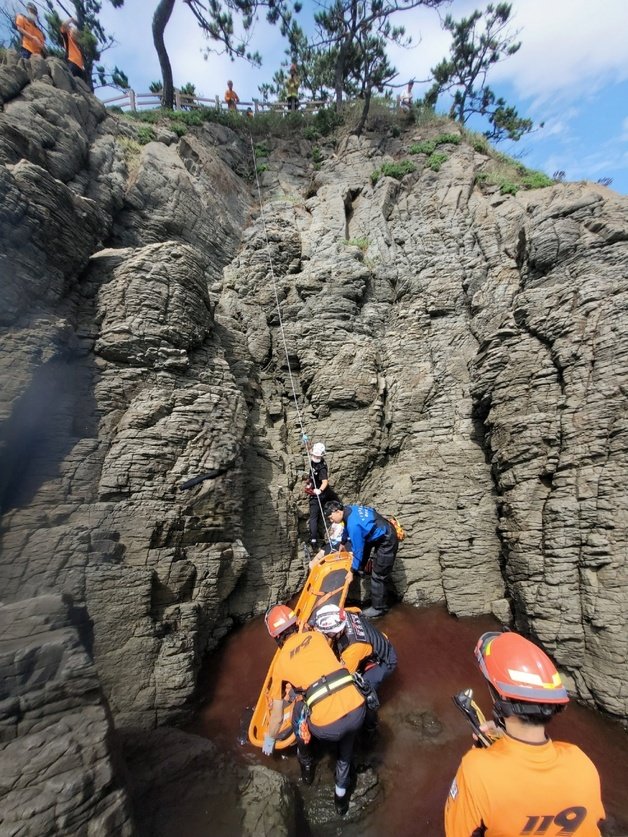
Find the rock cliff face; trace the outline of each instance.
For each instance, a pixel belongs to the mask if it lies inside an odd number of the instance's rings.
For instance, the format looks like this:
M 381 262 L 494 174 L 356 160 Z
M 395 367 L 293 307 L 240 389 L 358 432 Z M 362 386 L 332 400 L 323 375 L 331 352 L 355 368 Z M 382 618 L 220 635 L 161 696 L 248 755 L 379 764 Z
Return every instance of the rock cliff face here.
M 447 159 L 438 173 L 421 164 L 400 182 L 384 176 L 373 187 L 370 174 L 439 128 L 414 126 L 397 138 L 379 132 L 329 143 L 315 171 L 308 142 L 271 138 L 259 209 L 251 145 L 227 128 L 209 123 L 179 139 L 167 130 L 142 147 L 134 124 L 114 117 L 53 59 L 26 64 L 7 52 L 0 67 L 1 289 L 0 498 L 2 502 L 2 588 L 6 607 L 59 595 L 92 656 L 99 682 L 117 727 L 151 727 L 184 717 L 202 657 L 235 624 L 294 592 L 305 577 L 297 539 L 304 526 L 302 431 L 327 443 L 334 485 L 343 498 L 398 515 L 409 533 L 395 565 L 395 589 L 410 604 L 444 603 L 458 616 L 492 611 L 543 642 L 583 698 L 619 717 L 628 717 L 626 402 L 628 201 L 601 186 L 564 184 L 511 197 L 479 190 L 475 176 L 488 159 L 465 142 L 445 147 Z M 211 477 L 182 492 L 182 482 L 205 473 Z

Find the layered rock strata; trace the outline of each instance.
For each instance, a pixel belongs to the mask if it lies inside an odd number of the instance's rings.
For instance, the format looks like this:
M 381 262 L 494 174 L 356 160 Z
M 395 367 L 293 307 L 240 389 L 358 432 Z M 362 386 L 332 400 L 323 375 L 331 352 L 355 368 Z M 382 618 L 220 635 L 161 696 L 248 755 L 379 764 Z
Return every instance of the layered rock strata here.
M 554 655 L 579 695 L 620 718 L 628 716 L 626 602 L 626 200 L 601 186 L 565 184 L 514 196 L 479 189 L 475 177 L 490 161 L 466 142 L 442 146 L 447 159 L 437 173 L 416 156 L 417 169 L 402 180 L 370 177 L 384 163 L 406 157 L 410 143 L 435 136 L 443 126 L 412 126 L 396 138 L 379 132 L 322 144 L 323 165 L 312 166 L 309 143 L 274 138 L 261 180 L 261 208 L 255 186 L 252 145 L 227 128 L 209 123 L 180 139 L 160 129 L 157 141 L 141 146 L 135 123 L 112 117 L 56 60 L 23 62 L 7 52 L 0 67 L 0 172 L 4 198 L 1 209 L 0 493 L 2 498 L 2 588 L 7 602 L 62 594 L 89 650 L 118 727 L 148 728 L 186 716 L 202 658 L 233 625 L 296 591 L 305 576 L 297 539 L 305 524 L 303 433 L 327 443 L 334 486 L 345 499 L 398 515 L 408 532 L 394 569 L 397 593 L 413 605 L 443 602 L 458 616 L 492 611 L 537 639 Z M 180 487 L 197 475 L 205 478 L 187 490 Z
M 119 769 L 120 755 L 112 741 L 110 721 L 96 670 L 71 622 L 66 607 L 58 596 L 45 595 L 0 607 L 0 680 L 2 687 L 0 706 L 0 799 L 0 832 L 9 835 L 130 835 L 134 833 L 129 800 L 123 784 L 124 771 Z

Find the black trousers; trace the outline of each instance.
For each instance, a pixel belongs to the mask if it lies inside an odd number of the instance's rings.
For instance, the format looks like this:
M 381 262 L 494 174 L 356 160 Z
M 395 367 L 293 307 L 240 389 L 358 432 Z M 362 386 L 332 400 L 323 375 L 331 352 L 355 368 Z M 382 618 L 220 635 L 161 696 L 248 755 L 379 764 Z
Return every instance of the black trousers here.
M 324 741 L 337 742 L 337 758 L 335 772 L 335 783 L 340 788 L 348 788 L 350 783 L 350 771 L 355 739 L 358 731 L 361 727 L 365 719 L 365 706 L 363 704 L 331 724 L 321 727 L 309 723 L 311 733 L 318 739 Z M 301 765 L 310 765 L 313 761 L 310 745 L 305 745 L 297 736 L 297 757 Z
M 387 662 L 378 662 L 368 668 L 362 673 L 362 677 L 370 684 L 376 693 L 377 693 L 383 681 L 391 675 L 397 666 L 397 655 L 391 645 Z M 366 712 L 365 729 L 374 729 L 377 725 L 377 710 L 372 710 L 367 707 Z
M 309 519 L 310 541 L 318 541 L 319 533 L 319 521 L 323 523 L 323 518 L 321 514 L 321 506 L 323 509 L 327 502 L 334 500 L 339 500 L 338 496 L 332 488 L 327 488 L 323 494 L 316 496 L 310 496 L 309 501 L 309 508 L 310 512 Z
M 386 608 L 386 590 L 396 556 L 399 544 L 396 532 L 392 524 L 387 522 L 387 533 L 371 543 L 367 543 L 364 552 L 364 565 L 372 554 L 371 597 L 373 607 L 382 610 Z
M 85 75 L 83 70 L 76 64 L 68 59 L 68 66 L 72 75 L 73 76 L 85 80 Z

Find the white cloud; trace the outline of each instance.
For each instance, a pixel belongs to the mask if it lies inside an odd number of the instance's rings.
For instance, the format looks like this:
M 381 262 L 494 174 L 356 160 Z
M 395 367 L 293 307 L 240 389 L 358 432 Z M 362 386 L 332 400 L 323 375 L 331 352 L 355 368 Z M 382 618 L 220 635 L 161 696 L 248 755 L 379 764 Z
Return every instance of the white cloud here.
M 566 144 L 574 140 L 573 125 L 580 114 L 580 109 L 576 107 L 562 108 L 548 108 L 547 104 L 538 108 L 532 107 L 528 108 L 526 112 L 534 118 L 536 127 L 532 133 L 526 136 L 526 143 L 542 143 L 553 138 L 560 140 L 561 144 Z
M 582 0 L 513 0 L 512 32 L 519 30 L 518 38 L 523 45 L 515 55 L 492 68 L 490 75 L 490 83 L 508 82 L 513 85 L 518 96 L 523 99 L 535 98 L 539 102 L 554 99 L 557 95 L 566 100 L 577 100 L 609 83 L 628 79 L 628 50 L 626 46 L 626 32 L 628 28 L 628 2 L 624 0 L 603 0 L 597 3 Z M 430 68 L 449 52 L 450 34 L 441 30 L 437 15 L 427 10 L 416 10 L 399 18 L 409 31 L 423 36 L 420 47 L 413 53 L 394 52 L 394 60 L 403 75 L 412 75 L 415 69 L 418 78 L 426 78 Z M 483 9 L 486 3 L 455 0 L 446 10 L 457 20 L 467 15 L 475 8 Z
M 622 81 L 628 78 L 628 51 L 626 47 L 625 34 L 628 27 L 628 4 L 623 0 L 605 0 L 595 3 L 587 0 L 515 0 L 513 7 L 513 22 L 520 31 L 521 48 L 515 56 L 494 68 L 491 78 L 495 81 L 509 80 L 522 98 L 535 97 L 549 99 L 558 94 L 568 99 L 578 99 L 608 83 Z

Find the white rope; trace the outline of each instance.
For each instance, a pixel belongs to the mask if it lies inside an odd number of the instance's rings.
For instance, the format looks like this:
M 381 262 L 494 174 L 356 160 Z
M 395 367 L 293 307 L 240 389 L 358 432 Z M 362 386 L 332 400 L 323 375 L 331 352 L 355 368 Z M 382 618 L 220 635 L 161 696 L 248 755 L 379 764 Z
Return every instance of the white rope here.
M 305 446 L 310 474 L 313 486 L 316 485 L 314 472 L 309 445 L 309 438 L 305 431 L 302 415 L 299 407 L 296 389 L 291 367 L 277 287 L 266 222 L 260 184 L 258 175 L 255 148 L 251 133 L 250 138 L 255 176 L 263 232 L 270 270 L 271 277 L 282 342 L 287 365 L 291 389 L 302 440 Z M 330 533 L 324 513 L 319 493 L 316 497 L 325 530 L 325 539 L 331 545 Z

